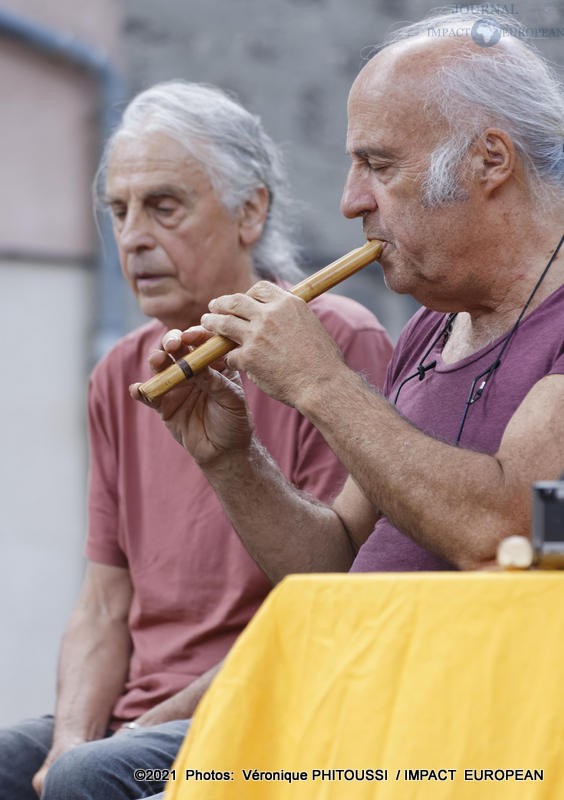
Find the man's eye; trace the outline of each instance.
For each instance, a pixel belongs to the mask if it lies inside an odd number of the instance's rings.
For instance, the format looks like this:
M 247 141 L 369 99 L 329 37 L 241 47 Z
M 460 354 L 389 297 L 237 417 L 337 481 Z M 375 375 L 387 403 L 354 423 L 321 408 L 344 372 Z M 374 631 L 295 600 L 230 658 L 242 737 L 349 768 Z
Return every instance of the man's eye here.
M 383 171 L 388 168 L 389 165 L 380 163 L 371 162 L 367 162 L 367 166 L 370 171 L 375 172 L 379 172 Z
M 123 220 L 126 215 L 126 208 L 119 206 L 112 206 L 110 209 L 112 217 L 116 220 Z
M 166 215 L 170 215 L 171 214 L 175 211 L 175 207 L 165 204 L 158 204 L 156 207 L 157 211 L 162 214 Z

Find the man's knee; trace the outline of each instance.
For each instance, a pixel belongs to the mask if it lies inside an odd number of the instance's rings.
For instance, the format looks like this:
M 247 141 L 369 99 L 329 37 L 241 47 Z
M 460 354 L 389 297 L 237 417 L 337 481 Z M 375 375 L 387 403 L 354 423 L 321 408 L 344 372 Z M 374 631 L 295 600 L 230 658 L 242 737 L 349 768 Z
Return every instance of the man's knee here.
M 89 800 L 95 796 L 102 797 L 101 791 L 108 781 L 113 782 L 116 774 L 114 761 L 110 748 L 104 747 L 105 740 L 101 740 L 78 745 L 60 756 L 50 767 L 47 773 L 41 800 Z
M 79 745 L 61 756 L 48 771 L 41 800 L 130 800 L 130 798 L 151 797 L 164 788 L 164 780 L 155 782 L 151 778 L 140 779 L 136 768 L 144 767 L 143 773 L 170 769 L 186 732 L 189 722 L 185 720 L 171 722 L 125 734 L 119 734 L 97 741 Z
M 30 797 L 36 797 L 31 785 L 31 780 L 44 761 L 51 746 L 53 727 L 53 717 L 43 717 L 23 721 L 9 728 L 0 729 L 0 797 L 9 796 L 14 800 Z

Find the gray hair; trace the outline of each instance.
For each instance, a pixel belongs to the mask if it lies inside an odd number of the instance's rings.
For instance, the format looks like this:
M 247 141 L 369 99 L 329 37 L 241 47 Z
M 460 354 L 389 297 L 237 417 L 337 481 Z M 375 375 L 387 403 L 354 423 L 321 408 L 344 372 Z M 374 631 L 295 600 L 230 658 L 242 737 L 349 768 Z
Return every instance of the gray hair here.
M 263 278 L 277 277 L 290 281 L 302 276 L 296 261 L 297 248 L 290 237 L 289 222 L 291 205 L 287 189 L 287 181 L 280 152 L 263 128 L 260 118 L 251 114 L 235 100 L 217 87 L 177 80 L 158 84 L 138 94 L 125 109 L 120 124 L 106 143 L 94 182 L 94 196 L 98 207 L 104 191 L 108 166 L 116 141 L 123 136 L 139 137 L 150 132 L 164 133 L 181 144 L 189 155 L 200 162 L 226 209 L 232 214 L 244 204 L 256 188 L 263 186 L 269 191 L 269 209 L 262 234 L 251 253 L 255 270 Z
M 564 97 L 561 84 L 555 71 L 527 40 L 527 29 L 514 18 L 505 14 L 457 13 L 442 11 L 421 21 L 397 30 L 386 40 L 384 47 L 412 38 L 455 36 L 471 37 L 474 24 L 481 20 L 491 21 L 502 33 L 499 45 L 482 48 L 483 52 L 473 47 L 461 48 L 455 56 L 450 52 L 437 72 L 427 78 L 426 110 L 437 112 L 449 123 L 450 137 L 440 143 L 431 154 L 429 167 L 423 184 L 423 200 L 426 205 L 435 206 L 463 199 L 464 193 L 460 187 L 460 173 L 472 142 L 489 126 L 494 125 L 503 129 L 510 135 L 522 159 L 531 191 L 537 199 L 546 200 L 564 195 Z

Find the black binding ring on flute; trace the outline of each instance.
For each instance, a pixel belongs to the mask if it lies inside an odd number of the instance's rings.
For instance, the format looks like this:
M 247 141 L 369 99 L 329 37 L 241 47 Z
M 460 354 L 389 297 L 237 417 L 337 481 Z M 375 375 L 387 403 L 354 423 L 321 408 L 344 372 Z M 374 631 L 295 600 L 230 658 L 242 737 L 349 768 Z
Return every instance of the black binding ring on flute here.
M 180 359 L 175 362 L 181 369 L 185 375 L 186 379 L 190 379 L 194 374 L 191 368 L 185 359 Z
M 189 363 L 182 358 L 179 358 L 178 361 L 173 362 L 180 368 L 184 374 L 184 376 L 187 380 L 192 377 L 193 373 Z

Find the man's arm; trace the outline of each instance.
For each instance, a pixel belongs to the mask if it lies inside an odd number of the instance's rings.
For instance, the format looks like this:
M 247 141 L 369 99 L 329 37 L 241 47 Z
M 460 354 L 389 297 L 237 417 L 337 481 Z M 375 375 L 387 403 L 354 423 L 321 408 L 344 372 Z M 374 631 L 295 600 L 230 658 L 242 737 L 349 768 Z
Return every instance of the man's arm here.
M 564 376 L 554 375 L 542 379 L 530 391 L 507 426 L 498 452 L 492 456 L 450 446 L 416 430 L 382 397 L 370 390 L 339 358 L 332 343 L 302 302 L 281 292 L 277 287 L 261 282 L 247 294 L 218 298 L 209 305 L 213 313 L 201 318 L 211 332 L 222 334 L 241 344 L 225 358 L 230 367 L 246 371 L 264 391 L 296 407 L 315 424 L 347 468 L 369 502 L 418 543 L 462 568 L 476 568 L 492 563 L 500 539 L 510 534 L 528 534 L 530 526 L 530 485 L 534 480 L 553 479 L 561 473 L 564 460 Z M 346 494 L 337 499 L 333 507 L 353 541 L 365 536 L 365 520 L 358 515 L 358 503 L 350 510 Z
M 320 502 L 290 484 L 257 440 L 253 439 L 247 448 L 224 454 L 222 458 L 201 465 L 204 473 L 219 497 L 226 512 L 248 551 L 275 584 L 288 573 L 348 571 L 358 549 L 372 531 L 378 514 L 352 480 L 348 479 L 338 499 L 344 497 L 350 528 L 346 525 L 335 504 L 331 507 Z
M 551 375 L 541 380 L 531 389 L 508 424 L 497 453 L 488 455 L 448 445 L 420 432 L 400 416 L 385 399 L 369 391 L 351 374 L 338 376 L 338 389 L 329 396 L 313 386 L 298 402 L 299 409 L 314 422 L 354 477 L 371 503 L 381 508 L 391 522 L 421 545 L 463 569 L 473 569 L 493 564 L 500 539 L 512 534 L 529 535 L 530 523 L 531 485 L 534 481 L 557 478 L 564 464 L 564 375 Z M 334 507 L 354 532 L 354 520 L 349 520 L 347 504 L 339 497 Z M 348 414 L 343 416 L 338 403 L 348 398 Z
M 223 664 L 222 660 L 193 681 L 179 692 L 155 706 L 136 719 L 136 723 L 143 727 L 151 726 L 174 720 L 188 719 L 192 717 L 199 702 L 213 681 Z
M 195 459 L 210 482 L 247 549 L 274 583 L 290 572 L 341 571 L 349 569 L 356 551 L 372 530 L 378 514 L 352 481 L 348 481 L 344 490 L 348 498 L 349 520 L 354 521 L 354 537 L 350 536 L 339 515 L 332 509 L 296 489 L 284 476 L 254 435 L 242 388 L 233 375 L 207 370 L 200 375 L 176 387 L 153 404 L 174 437 Z M 154 369 L 162 368 L 171 362 L 164 352 L 155 351 L 150 358 Z M 182 335 L 184 344 L 192 345 L 201 342 L 201 331 L 192 329 Z M 169 352 L 178 352 L 179 341 L 170 340 L 164 345 Z M 140 401 L 137 383 L 130 387 L 131 396 Z
M 63 638 L 59 662 L 54 735 L 52 747 L 45 762 L 32 782 L 39 795 L 49 766 L 63 753 L 78 744 L 98 739 L 105 735 L 114 702 L 123 689 L 127 677 L 131 646 L 128 625 L 128 616 L 132 593 L 130 578 L 127 569 L 93 563 L 89 563 L 80 596 Z

